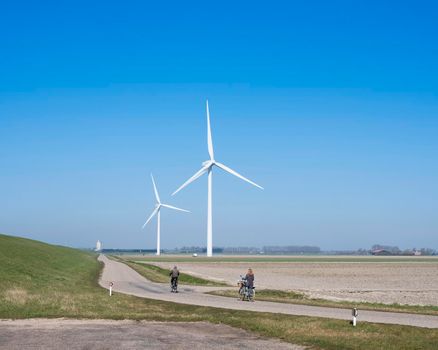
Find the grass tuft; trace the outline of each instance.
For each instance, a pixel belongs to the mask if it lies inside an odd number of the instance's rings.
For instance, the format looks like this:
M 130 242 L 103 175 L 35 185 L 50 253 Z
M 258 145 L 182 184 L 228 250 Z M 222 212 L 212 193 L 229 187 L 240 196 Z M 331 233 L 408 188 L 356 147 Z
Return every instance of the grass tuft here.
M 153 282 L 160 283 L 169 283 L 169 272 L 171 271 L 152 264 L 143 263 L 139 263 L 134 261 L 121 259 L 116 259 L 119 261 L 126 264 L 132 268 L 144 277 L 149 280 Z M 185 273 L 180 273 L 179 279 L 179 283 L 188 285 L 211 286 L 230 286 L 224 282 L 219 282 L 206 279 L 198 277 Z
M 362 302 L 334 301 L 317 298 L 309 298 L 303 293 L 292 291 L 288 291 L 265 289 L 256 290 L 256 300 L 295 304 L 307 305 L 342 308 L 351 308 L 355 307 L 364 310 L 399 312 L 412 313 L 430 315 L 438 315 L 438 306 L 432 306 L 409 305 L 391 304 L 372 303 Z M 235 298 L 237 295 L 237 291 L 227 290 L 219 290 L 206 293 L 209 294 Z

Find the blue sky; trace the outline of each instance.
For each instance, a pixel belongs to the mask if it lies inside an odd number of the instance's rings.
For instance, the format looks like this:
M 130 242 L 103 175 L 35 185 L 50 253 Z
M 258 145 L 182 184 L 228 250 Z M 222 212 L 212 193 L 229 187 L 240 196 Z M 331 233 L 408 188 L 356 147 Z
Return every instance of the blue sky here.
M 330 3 L 252 2 L 209 4 L 171 3 L 150 5 L 143 2 L 115 3 L 3 3 L 0 12 L 0 145 L 0 232 L 80 247 L 92 246 L 98 238 L 108 247 L 155 247 L 155 222 L 143 231 L 139 229 L 155 204 L 149 174 L 153 171 L 163 200 L 191 210 L 191 215 L 162 211 L 162 239 L 164 248 L 186 245 L 206 245 L 206 177 L 170 198 L 170 194 L 208 158 L 206 143 L 205 98 L 210 101 L 216 158 L 265 187 L 264 192 L 217 170 L 214 175 L 214 244 L 218 246 L 300 244 L 317 245 L 325 249 L 353 249 L 379 243 L 394 244 L 404 247 L 438 247 L 438 76 L 437 9 L 433 2 L 366 2 L 361 5 L 335 1 Z

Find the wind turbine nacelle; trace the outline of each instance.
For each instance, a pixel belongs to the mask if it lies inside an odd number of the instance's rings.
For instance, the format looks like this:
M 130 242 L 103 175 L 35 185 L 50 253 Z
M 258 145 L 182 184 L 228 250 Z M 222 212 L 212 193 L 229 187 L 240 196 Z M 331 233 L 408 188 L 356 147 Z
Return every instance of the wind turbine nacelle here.
M 208 167 L 212 165 L 214 165 L 214 161 L 210 160 L 206 160 L 208 161 L 204 161 L 202 164 L 203 167 Z

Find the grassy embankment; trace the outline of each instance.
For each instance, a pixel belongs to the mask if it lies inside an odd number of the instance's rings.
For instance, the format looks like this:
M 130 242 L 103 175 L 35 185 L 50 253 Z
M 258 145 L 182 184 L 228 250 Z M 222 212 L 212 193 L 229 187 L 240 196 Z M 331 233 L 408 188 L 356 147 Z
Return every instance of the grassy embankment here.
M 102 266 L 96 261 L 96 255 L 68 248 L 49 245 L 40 242 L 0 235 L 0 318 L 58 317 L 81 318 L 134 319 L 165 321 L 206 321 L 214 323 L 221 323 L 255 332 L 263 336 L 279 338 L 292 343 L 308 345 L 314 348 L 333 349 L 435 349 L 438 342 L 438 330 L 394 325 L 383 325 L 360 322 L 355 329 L 345 321 L 262 313 L 257 313 L 184 305 L 139 298 L 116 293 L 110 298 L 108 292 L 98 286 L 97 281 Z
M 169 270 L 160 267 L 152 264 L 142 263 L 138 263 L 134 261 L 127 259 L 123 259 L 116 256 L 110 256 L 109 258 L 125 263 L 144 277 L 153 282 L 160 283 L 169 283 Z M 189 285 L 212 286 L 228 286 L 226 283 L 210 280 L 205 279 L 188 274 L 184 273 L 180 273 L 179 279 L 179 283 Z

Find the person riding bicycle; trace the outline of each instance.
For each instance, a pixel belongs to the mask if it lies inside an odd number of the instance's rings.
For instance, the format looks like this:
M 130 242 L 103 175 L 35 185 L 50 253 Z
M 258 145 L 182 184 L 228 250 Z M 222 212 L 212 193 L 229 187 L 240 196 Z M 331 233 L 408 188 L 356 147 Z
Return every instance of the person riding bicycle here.
M 178 283 L 178 279 L 179 275 L 180 274 L 178 269 L 177 266 L 174 266 L 172 270 L 170 271 L 169 275 L 171 278 L 171 286 L 175 286 L 176 287 Z

